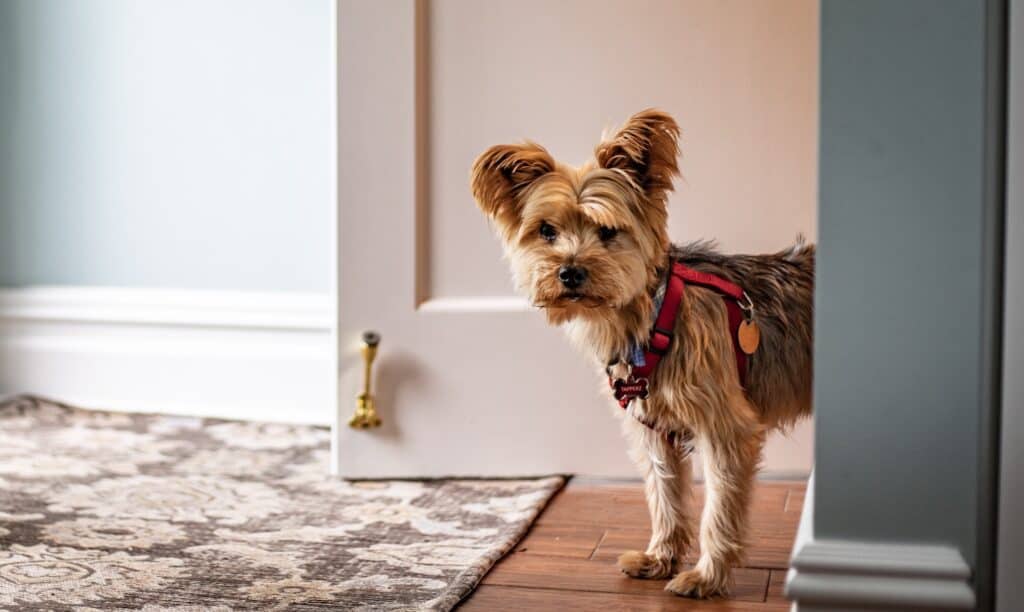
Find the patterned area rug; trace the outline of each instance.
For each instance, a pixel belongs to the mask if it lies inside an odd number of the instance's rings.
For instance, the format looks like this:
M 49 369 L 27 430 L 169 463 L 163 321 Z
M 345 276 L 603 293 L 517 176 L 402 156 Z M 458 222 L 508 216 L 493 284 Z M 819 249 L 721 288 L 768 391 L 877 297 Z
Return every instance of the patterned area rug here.
M 81 410 L 28 397 L 0 404 L 0 610 L 141 610 L 148 611 L 311 610 L 448 610 L 470 591 L 494 563 L 519 540 L 547 501 L 565 483 L 562 477 L 521 480 L 371 481 L 345 482 L 326 476 L 330 432 L 325 428 Z

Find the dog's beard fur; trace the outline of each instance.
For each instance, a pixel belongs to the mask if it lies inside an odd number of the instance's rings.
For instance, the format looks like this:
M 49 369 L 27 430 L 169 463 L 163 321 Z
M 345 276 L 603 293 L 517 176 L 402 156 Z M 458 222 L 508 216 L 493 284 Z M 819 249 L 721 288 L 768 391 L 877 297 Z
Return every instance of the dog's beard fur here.
M 570 337 L 603 367 L 609 358 L 623 358 L 632 344 L 644 344 L 653 321 L 653 295 L 671 258 L 743 285 L 756 305 L 755 320 L 761 330 L 761 343 L 741 386 L 722 297 L 701 287 L 686 290 L 674 328 L 674 338 L 642 405 L 643 416 L 676 432 L 682 428 L 695 432 L 703 459 L 708 491 L 700 532 L 701 558 L 694 569 L 679 573 L 666 588 L 682 595 L 710 596 L 726 590 L 730 568 L 741 558 L 747 523 L 746 514 L 766 428 L 783 427 L 810 413 L 814 246 L 804 245 L 772 255 L 724 256 L 700 243 L 672 249 L 667 234 L 667 200 L 677 168 L 679 128 L 669 115 L 649 109 L 633 116 L 617 134 L 597 146 L 593 160 L 577 168 L 558 163 L 541 146 L 531 143 L 494 146 L 478 157 L 472 171 L 472 193 L 502 239 L 518 288 L 556 324 L 566 324 Z M 697 535 L 689 511 L 690 460 L 667 446 L 665 437 L 626 417 L 622 422 L 644 477 L 652 521 L 652 539 L 646 552 L 629 552 L 619 559 L 620 568 L 633 577 L 668 578 Z M 586 270 L 586 278 L 576 288 L 558 278 L 563 265 Z
M 643 217 L 634 188 L 622 174 L 600 168 L 585 167 L 579 170 L 563 168 L 538 180 L 523 194 L 521 220 L 506 250 L 517 285 L 538 306 L 544 308 L 550 322 L 558 324 L 576 317 L 592 318 L 605 317 L 646 293 L 653 279 L 654 261 L 664 250 L 664 246 Z M 557 277 L 561 266 L 577 266 L 587 271 L 587 279 L 578 290 L 568 290 Z M 558 234 L 550 242 L 540 234 L 542 223 L 550 224 Z M 616 229 L 617 233 L 607 241 L 600 239 L 601 227 Z

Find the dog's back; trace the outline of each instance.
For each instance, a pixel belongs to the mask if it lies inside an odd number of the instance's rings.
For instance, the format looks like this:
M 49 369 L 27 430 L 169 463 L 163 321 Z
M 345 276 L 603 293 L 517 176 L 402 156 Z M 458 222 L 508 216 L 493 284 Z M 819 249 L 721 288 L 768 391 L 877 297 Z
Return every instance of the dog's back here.
M 710 242 L 699 242 L 673 247 L 671 257 L 695 269 L 712 273 L 740 285 L 749 295 L 754 305 L 754 319 L 761 331 L 761 340 L 757 351 L 751 356 L 747 379 L 747 395 L 752 404 L 760 410 L 763 422 L 770 427 L 787 427 L 798 419 L 811 413 L 811 393 L 813 358 L 813 299 L 815 256 L 815 246 L 799 240 L 792 248 L 772 254 L 760 255 L 728 255 L 718 252 Z

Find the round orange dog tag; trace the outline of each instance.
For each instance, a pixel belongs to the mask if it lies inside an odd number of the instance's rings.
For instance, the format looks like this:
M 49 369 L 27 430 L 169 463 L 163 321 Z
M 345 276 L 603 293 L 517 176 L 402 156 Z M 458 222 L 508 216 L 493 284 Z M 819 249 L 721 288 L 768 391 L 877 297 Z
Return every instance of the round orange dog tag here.
M 757 350 L 760 340 L 760 332 L 756 322 L 744 320 L 740 323 L 737 333 L 738 340 L 740 347 L 747 355 L 751 355 Z

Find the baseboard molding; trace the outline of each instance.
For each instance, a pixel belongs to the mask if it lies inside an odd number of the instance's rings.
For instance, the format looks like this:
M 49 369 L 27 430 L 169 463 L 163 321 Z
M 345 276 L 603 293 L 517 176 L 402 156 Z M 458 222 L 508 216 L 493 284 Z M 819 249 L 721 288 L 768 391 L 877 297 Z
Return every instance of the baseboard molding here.
M 814 538 L 814 475 L 810 479 L 786 586 L 786 594 L 794 603 L 794 612 L 836 612 L 852 610 L 972 610 L 975 605 L 975 596 L 970 584 L 971 570 L 957 549 L 947 546 L 904 544 L 872 543 Z
M 330 424 L 332 419 L 334 365 L 333 310 L 330 296 L 314 294 L 235 292 L 126 288 L 71 287 L 0 288 L 0 394 L 33 393 L 79 405 L 109 409 L 279 421 Z

